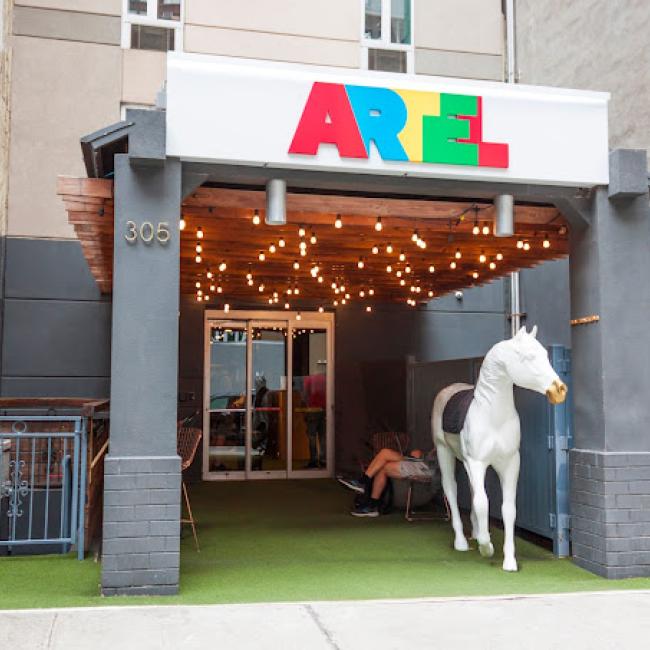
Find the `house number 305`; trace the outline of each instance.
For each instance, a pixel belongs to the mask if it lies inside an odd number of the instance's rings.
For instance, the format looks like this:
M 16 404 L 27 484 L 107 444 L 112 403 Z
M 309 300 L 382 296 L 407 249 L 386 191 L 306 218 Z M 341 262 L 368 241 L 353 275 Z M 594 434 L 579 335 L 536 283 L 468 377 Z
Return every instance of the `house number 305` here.
M 168 222 L 160 222 L 155 225 L 151 222 L 145 221 L 139 226 L 133 221 L 130 220 L 126 222 L 126 229 L 125 238 L 128 243 L 135 244 L 139 239 L 146 244 L 151 244 L 155 240 L 164 245 L 170 241 L 171 235 Z

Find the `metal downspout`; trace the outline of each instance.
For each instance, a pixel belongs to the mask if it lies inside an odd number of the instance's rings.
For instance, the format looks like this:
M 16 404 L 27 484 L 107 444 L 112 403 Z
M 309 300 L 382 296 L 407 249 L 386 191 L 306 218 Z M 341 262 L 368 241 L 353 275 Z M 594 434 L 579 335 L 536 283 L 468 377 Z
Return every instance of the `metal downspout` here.
M 514 0 L 505 0 L 506 36 L 506 79 L 507 83 L 516 83 L 515 35 L 514 12 Z M 515 271 L 510 274 L 511 283 L 510 300 L 511 326 L 511 335 L 514 336 L 520 327 L 520 295 L 519 272 Z

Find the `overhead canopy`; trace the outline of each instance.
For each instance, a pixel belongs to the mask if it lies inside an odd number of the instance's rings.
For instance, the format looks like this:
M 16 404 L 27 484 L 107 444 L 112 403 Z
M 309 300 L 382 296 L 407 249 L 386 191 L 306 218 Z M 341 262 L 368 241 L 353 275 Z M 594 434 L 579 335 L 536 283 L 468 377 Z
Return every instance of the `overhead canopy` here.
M 515 237 L 497 238 L 491 233 L 494 210 L 492 203 L 287 192 L 287 225 L 270 227 L 264 223 L 265 191 L 202 186 L 184 200 L 181 211 L 185 226 L 181 233 L 181 292 L 201 297 L 211 303 L 266 303 L 287 301 L 293 307 L 306 300 L 329 307 L 336 301 L 419 302 L 459 289 L 488 282 L 509 272 L 568 255 L 568 225 L 555 207 L 515 205 Z M 112 286 L 113 246 L 113 183 L 108 179 L 60 178 L 58 188 L 89 265 L 101 291 L 109 294 Z M 342 228 L 334 226 L 339 214 Z M 201 246 L 198 263 L 196 244 Z M 301 256 L 301 241 L 306 253 Z M 257 210 L 259 225 L 254 224 Z M 380 217 L 381 230 L 376 229 Z

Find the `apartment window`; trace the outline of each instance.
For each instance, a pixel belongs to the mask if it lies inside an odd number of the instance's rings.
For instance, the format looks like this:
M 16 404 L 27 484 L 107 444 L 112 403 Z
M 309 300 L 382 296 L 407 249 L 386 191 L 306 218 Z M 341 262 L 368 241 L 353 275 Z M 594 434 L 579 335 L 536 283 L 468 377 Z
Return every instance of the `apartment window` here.
M 372 70 L 379 70 L 391 72 L 413 72 L 413 58 L 412 27 L 413 23 L 412 0 L 361 0 L 363 9 L 363 22 L 361 40 L 361 53 L 362 67 Z
M 123 14 L 122 46 L 126 48 L 161 51 L 182 50 L 182 0 L 123 0 Z

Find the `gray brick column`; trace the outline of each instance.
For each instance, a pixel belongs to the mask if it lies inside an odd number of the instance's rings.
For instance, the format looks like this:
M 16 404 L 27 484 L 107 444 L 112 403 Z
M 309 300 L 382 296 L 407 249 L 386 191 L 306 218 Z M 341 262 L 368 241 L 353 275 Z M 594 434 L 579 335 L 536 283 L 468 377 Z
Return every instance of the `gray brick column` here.
M 105 475 L 102 586 L 102 594 L 173 594 L 178 592 L 180 529 L 180 460 L 176 453 L 179 281 L 179 226 L 181 195 L 181 165 L 179 161 L 164 160 L 152 165 L 136 165 L 127 154 L 115 157 L 115 219 L 111 388 L 111 430 L 109 454 L 105 462 Z M 162 222 L 170 231 L 169 242 L 156 235 Z
M 610 155 L 610 187 L 596 190 L 590 210 L 590 226 L 572 231 L 571 252 L 571 299 L 572 319 L 597 314 L 599 322 L 572 327 L 574 424 L 574 448 L 571 452 L 571 533 L 573 556 L 577 564 L 605 577 L 650 576 L 650 337 L 648 333 L 650 314 L 650 217 L 646 152 L 619 150 Z

